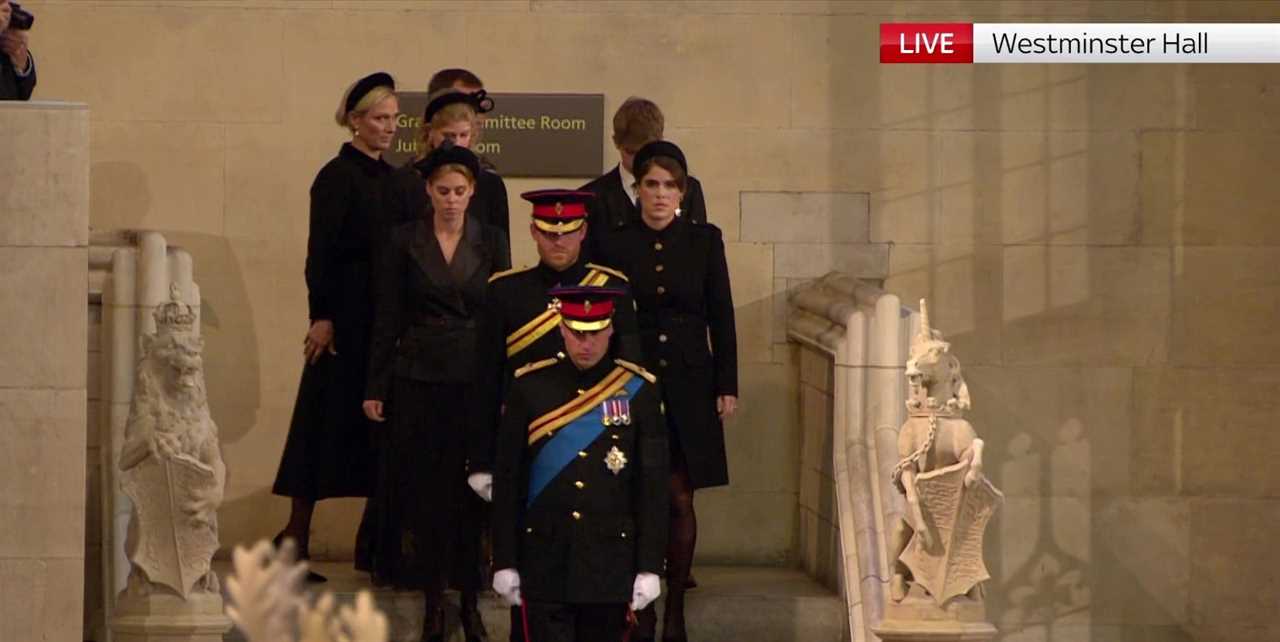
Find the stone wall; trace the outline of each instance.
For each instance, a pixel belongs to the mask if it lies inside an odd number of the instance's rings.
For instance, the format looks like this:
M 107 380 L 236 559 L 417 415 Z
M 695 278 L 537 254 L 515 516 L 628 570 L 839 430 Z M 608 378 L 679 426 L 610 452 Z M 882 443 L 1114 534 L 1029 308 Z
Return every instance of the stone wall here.
M 833 406 L 835 395 L 833 388 L 833 362 L 831 357 L 811 346 L 796 344 L 792 349 L 798 353 L 800 386 L 799 409 L 802 429 L 800 471 L 798 559 L 807 573 L 834 591 L 840 591 L 844 581 L 844 553 L 841 548 L 833 466 Z
M 1271 426 L 1280 406 L 1272 395 L 1280 378 L 1280 334 L 1274 326 L 1280 306 L 1280 281 L 1271 267 L 1280 257 L 1280 231 L 1273 212 L 1280 190 L 1271 175 L 1279 163 L 1280 70 L 1270 66 L 1057 66 L 883 69 L 879 85 L 908 88 L 913 101 L 897 103 L 897 123 L 928 132 L 918 149 L 919 169 L 907 190 L 872 195 L 871 241 L 892 244 L 887 288 L 909 303 L 923 296 L 963 364 L 975 406 L 969 418 L 987 442 L 987 471 L 1008 501 L 989 531 L 988 554 L 995 621 L 1007 642 L 1041 640 L 1258 641 L 1280 639 L 1272 607 L 1280 597 L 1272 571 L 1280 561 L 1267 533 L 1280 528 L 1280 474 L 1272 464 L 1279 438 Z M 1275 20 L 1275 4 L 1148 2 L 1145 19 L 1170 22 Z M 1128 20 L 1133 3 L 1093 3 L 1086 17 Z M 952 18 L 982 18 L 984 5 L 964 2 Z
M 0 102 L 0 132 L 6 151 L 0 159 L 0 301 L 5 302 L 0 311 L 0 401 L 0 640 L 80 641 L 85 549 L 87 332 L 86 326 L 89 160 L 89 112 L 83 104 Z

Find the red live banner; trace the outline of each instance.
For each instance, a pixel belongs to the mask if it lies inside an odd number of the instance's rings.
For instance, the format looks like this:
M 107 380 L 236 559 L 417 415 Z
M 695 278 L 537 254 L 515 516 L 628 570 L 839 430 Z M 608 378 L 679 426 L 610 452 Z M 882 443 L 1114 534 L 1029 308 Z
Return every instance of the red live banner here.
M 970 64 L 974 62 L 973 23 L 881 23 L 880 28 L 880 63 L 951 63 Z

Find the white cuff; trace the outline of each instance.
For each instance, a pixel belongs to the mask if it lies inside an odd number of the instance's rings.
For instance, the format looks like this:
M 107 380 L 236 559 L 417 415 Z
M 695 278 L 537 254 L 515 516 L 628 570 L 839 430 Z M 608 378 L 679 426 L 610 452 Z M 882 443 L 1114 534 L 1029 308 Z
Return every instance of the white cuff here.
M 28 63 L 25 70 L 21 71 L 15 70 L 16 75 L 20 78 L 24 78 L 29 76 L 34 73 L 35 69 L 34 55 L 28 51 Z

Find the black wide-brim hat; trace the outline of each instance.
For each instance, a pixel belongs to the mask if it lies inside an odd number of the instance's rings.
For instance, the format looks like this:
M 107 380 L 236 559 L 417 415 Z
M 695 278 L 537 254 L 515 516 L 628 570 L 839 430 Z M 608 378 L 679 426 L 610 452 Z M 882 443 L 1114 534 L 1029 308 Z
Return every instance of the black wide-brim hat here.
M 452 164 L 458 164 L 464 166 L 471 172 L 473 180 L 478 179 L 481 169 L 478 157 L 467 148 L 456 145 L 451 140 L 445 140 L 422 159 L 414 164 L 415 169 L 419 172 L 424 179 L 428 179 L 435 170 L 445 165 Z
M 659 140 L 647 144 L 638 151 L 634 157 L 632 166 L 638 172 L 650 161 L 654 158 L 661 156 L 669 157 L 677 162 L 687 177 L 689 172 L 685 156 L 679 147 L 669 141 Z
M 482 89 L 472 93 L 455 90 L 444 93 L 429 101 L 424 111 L 424 123 L 429 124 L 434 115 L 448 105 L 459 103 L 465 103 L 470 105 L 476 113 L 483 114 L 492 111 L 495 105 L 494 100 L 488 96 L 486 91 Z
M 360 101 L 372 90 L 380 86 L 385 86 L 394 91 L 396 87 L 393 77 L 385 72 L 376 72 L 358 80 L 349 90 L 344 103 L 344 113 L 350 113 Z

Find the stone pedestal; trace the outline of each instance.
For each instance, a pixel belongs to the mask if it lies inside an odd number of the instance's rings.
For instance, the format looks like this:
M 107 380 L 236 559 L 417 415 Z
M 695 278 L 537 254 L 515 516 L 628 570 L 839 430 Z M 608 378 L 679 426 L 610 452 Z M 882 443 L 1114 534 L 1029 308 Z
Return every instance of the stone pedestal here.
M 884 642 L 984 642 L 993 638 L 997 632 L 996 628 L 986 620 L 985 603 L 962 596 L 950 600 L 942 607 L 917 587 L 912 587 L 906 598 L 900 604 L 886 599 L 884 617 L 879 626 L 873 627 L 873 631 Z
M 150 595 L 140 596 L 126 594 L 119 596 L 111 623 L 112 637 L 113 642 L 222 642 L 224 633 L 228 632 L 233 624 L 223 613 L 223 601 L 219 593 L 194 593 L 187 601 L 174 594 L 155 593 Z

